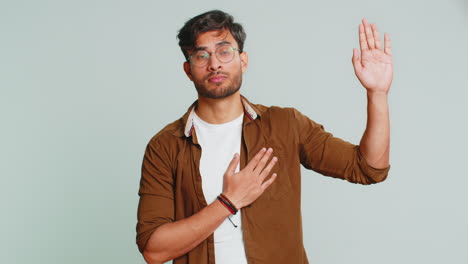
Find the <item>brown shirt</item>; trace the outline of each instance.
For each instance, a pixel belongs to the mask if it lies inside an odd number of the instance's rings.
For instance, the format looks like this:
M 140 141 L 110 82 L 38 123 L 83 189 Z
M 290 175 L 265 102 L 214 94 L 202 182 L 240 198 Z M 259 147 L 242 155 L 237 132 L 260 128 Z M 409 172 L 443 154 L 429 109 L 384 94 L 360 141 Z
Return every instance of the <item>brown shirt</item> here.
M 252 104 L 242 97 L 245 112 L 243 121 L 241 151 L 241 170 L 262 147 L 272 147 L 279 160 L 273 171 L 279 175 L 272 185 L 255 201 L 249 206 L 242 208 L 243 237 L 248 264 L 271 263 L 287 263 L 302 264 L 308 262 L 303 244 L 301 210 L 301 175 L 300 164 L 324 175 L 346 180 L 353 183 L 371 184 L 383 181 L 387 176 L 390 167 L 379 169 L 374 168 L 367 164 L 357 146 L 342 140 L 325 131 L 322 126 L 314 122 L 293 108 L 268 107 Z M 201 151 L 192 122 L 196 101 L 182 118 L 168 125 L 153 137 L 147 146 L 143 161 L 139 193 L 140 197 L 138 211 L 137 236 L 136 240 L 141 253 L 143 251 L 153 231 L 163 224 L 187 218 L 207 206 L 203 193 L 199 165 Z M 186 254 L 174 260 L 173 264 L 215 264 L 213 235 Z

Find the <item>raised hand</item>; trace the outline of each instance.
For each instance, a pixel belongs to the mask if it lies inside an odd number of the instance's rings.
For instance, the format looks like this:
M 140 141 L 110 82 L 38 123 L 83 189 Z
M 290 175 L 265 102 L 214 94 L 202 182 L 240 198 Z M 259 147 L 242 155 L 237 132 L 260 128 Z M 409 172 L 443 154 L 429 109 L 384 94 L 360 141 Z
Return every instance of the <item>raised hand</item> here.
M 235 171 L 240 159 L 239 155 L 235 154 L 234 158 L 229 165 L 224 177 L 223 189 L 223 193 L 234 205 L 238 209 L 239 209 L 248 205 L 255 201 L 273 182 L 278 175 L 274 172 L 269 179 L 265 180 L 270 174 L 271 170 L 276 164 L 278 159 L 274 157 L 269 161 L 271 155 L 273 151 L 271 148 L 267 149 L 263 148 L 255 156 L 242 170 L 237 173 Z
M 391 52 L 391 45 L 389 36 L 386 32 L 384 35 L 384 47 L 382 48 L 381 42 L 377 28 L 375 24 L 368 24 L 367 20 L 363 19 L 361 24 L 359 24 L 359 36 L 361 55 L 354 47 L 352 61 L 355 73 L 362 85 L 366 88 L 368 92 L 375 92 L 387 94 L 391 85 L 393 77 L 393 64 Z

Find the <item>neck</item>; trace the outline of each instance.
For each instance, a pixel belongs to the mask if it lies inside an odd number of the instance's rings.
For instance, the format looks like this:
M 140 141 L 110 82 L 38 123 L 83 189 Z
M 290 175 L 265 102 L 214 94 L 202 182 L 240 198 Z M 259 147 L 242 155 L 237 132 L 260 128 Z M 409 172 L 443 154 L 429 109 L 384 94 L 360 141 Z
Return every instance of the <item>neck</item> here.
M 199 95 L 198 98 L 198 104 L 195 110 L 197 115 L 203 120 L 208 123 L 215 124 L 222 124 L 233 120 L 241 115 L 243 111 L 243 107 L 240 95 L 240 91 L 237 92 L 225 98 L 220 99 L 216 99 L 206 98 Z

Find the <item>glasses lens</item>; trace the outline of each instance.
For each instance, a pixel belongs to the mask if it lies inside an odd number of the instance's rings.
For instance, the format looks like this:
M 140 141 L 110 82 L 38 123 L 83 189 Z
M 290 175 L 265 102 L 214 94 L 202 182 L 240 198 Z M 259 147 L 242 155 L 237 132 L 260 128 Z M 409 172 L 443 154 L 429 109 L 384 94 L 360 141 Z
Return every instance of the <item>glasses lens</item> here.
M 209 61 L 211 56 L 209 52 L 204 50 L 198 50 L 193 53 L 190 57 L 190 63 L 195 66 L 198 67 L 203 67 L 207 65 Z M 233 60 L 234 56 L 235 52 L 234 54 L 235 49 L 233 47 L 229 46 L 222 46 L 218 48 L 215 50 L 216 57 L 219 61 L 223 63 L 227 63 Z
M 223 47 L 219 47 L 216 51 L 216 55 L 218 59 L 222 62 L 226 63 L 231 61 L 234 57 L 234 49 L 230 46 L 221 46 Z
M 205 66 L 208 61 L 210 56 L 208 52 L 203 50 L 199 50 L 192 54 L 190 60 L 195 66 Z

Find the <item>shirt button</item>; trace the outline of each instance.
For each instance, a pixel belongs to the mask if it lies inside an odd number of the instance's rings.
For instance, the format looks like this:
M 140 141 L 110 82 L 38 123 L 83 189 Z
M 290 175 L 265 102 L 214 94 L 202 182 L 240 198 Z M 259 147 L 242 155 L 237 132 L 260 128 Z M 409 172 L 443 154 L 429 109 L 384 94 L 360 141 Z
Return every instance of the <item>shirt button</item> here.
M 196 177 L 197 181 L 201 181 L 201 176 L 198 176 Z
M 212 237 L 209 237 L 208 239 L 208 243 L 213 243 L 214 242 Z

